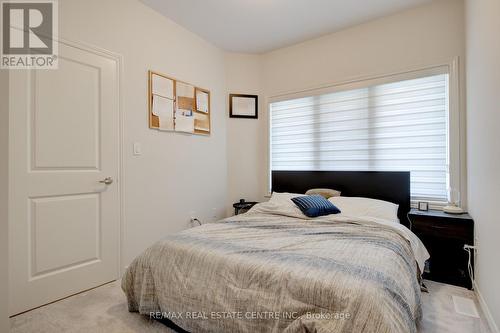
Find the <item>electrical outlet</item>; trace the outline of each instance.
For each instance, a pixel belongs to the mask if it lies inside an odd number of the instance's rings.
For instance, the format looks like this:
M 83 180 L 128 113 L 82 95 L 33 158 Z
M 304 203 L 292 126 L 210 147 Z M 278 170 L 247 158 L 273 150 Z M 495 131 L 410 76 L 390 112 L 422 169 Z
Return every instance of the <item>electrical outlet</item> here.
M 195 211 L 190 211 L 190 216 L 189 225 L 192 227 L 196 226 L 201 225 L 202 222 L 201 221 L 199 217 L 198 218 Z
M 463 247 L 463 249 L 466 251 L 471 251 L 471 252 L 473 256 L 477 256 L 478 252 L 478 246 L 476 245 L 474 246 L 466 244 Z
M 476 236 L 478 235 L 474 235 L 474 255 L 475 253 L 476 257 L 479 252 L 479 237 Z

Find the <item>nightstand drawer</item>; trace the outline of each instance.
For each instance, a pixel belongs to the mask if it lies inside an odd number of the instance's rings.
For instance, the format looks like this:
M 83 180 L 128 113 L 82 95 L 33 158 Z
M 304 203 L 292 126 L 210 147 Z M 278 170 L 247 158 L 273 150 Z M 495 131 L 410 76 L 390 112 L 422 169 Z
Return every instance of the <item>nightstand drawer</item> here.
M 470 237 L 472 230 L 471 225 L 462 223 L 455 221 L 450 221 L 439 219 L 435 219 L 430 221 L 422 217 L 413 219 L 412 227 L 412 231 L 420 234 L 432 236 L 437 236 L 446 238 L 461 239 L 466 240 Z

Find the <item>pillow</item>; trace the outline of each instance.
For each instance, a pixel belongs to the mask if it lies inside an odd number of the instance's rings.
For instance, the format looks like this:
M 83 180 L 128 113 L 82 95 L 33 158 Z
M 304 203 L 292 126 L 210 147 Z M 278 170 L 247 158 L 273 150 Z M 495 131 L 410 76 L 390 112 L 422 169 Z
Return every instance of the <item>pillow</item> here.
M 269 201 L 271 203 L 279 204 L 283 204 L 291 206 L 295 206 L 291 200 L 292 198 L 300 196 L 303 196 L 304 194 L 293 193 L 283 192 L 284 193 L 277 192 L 273 192 Z
M 340 213 L 339 209 L 329 201 L 323 197 L 319 195 L 309 195 L 305 196 L 301 196 L 297 197 L 291 199 L 307 217 L 315 217 L 327 215 Z
M 316 195 L 314 194 L 320 195 L 327 199 L 331 197 L 340 196 L 341 194 L 341 192 L 333 189 L 321 188 L 313 188 L 315 189 L 310 189 L 304 194 L 309 195 Z
M 399 205 L 393 203 L 381 200 L 359 197 L 334 197 L 327 199 L 340 209 L 343 215 L 352 216 L 359 216 L 372 217 L 397 222 L 399 223 L 397 214 Z

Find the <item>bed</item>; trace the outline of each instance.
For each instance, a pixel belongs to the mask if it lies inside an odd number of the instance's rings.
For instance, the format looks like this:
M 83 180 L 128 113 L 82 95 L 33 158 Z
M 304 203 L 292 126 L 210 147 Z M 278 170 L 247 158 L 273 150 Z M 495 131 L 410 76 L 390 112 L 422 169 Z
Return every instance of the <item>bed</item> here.
M 183 329 L 192 332 L 416 332 L 421 313 L 420 286 L 420 272 L 428 255 L 420 240 L 400 222 L 371 216 L 331 215 L 311 219 L 304 216 L 292 203 L 271 201 L 254 206 L 249 212 L 217 222 L 206 224 L 171 235 L 156 243 L 133 261 L 122 278 L 122 287 L 127 297 L 129 309 L 154 318 L 168 319 Z M 403 198 L 402 192 L 409 191 L 409 176 L 398 173 L 359 173 L 350 185 L 344 174 L 338 182 L 345 192 L 350 186 L 350 194 L 366 193 L 366 189 L 356 189 L 355 183 L 362 182 L 364 187 L 381 179 L 403 178 L 403 184 L 387 182 L 373 198 Z M 304 188 L 299 188 L 312 174 L 273 174 L 273 188 L 285 192 L 305 193 L 305 188 L 332 185 L 329 181 L 343 175 L 331 173 L 320 183 L 310 180 Z M 409 195 L 402 200 L 409 204 Z M 404 209 L 397 216 L 404 216 Z

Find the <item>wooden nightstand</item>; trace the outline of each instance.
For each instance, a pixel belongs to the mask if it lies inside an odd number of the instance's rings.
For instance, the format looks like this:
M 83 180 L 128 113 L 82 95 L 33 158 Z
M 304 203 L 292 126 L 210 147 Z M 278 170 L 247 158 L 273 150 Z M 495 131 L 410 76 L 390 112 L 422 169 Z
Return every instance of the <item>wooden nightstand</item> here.
M 429 264 L 429 272 L 425 272 L 423 276 L 426 279 L 451 284 L 468 288 L 472 288 L 468 270 L 468 255 L 464 248 L 464 244 L 474 245 L 474 222 L 471 216 L 467 214 L 454 215 L 432 210 L 428 211 L 420 211 L 413 208 L 409 214 L 409 218 L 412 224 L 412 231 L 419 237 L 426 247 L 430 255 Z M 472 265 L 474 265 L 472 256 Z

